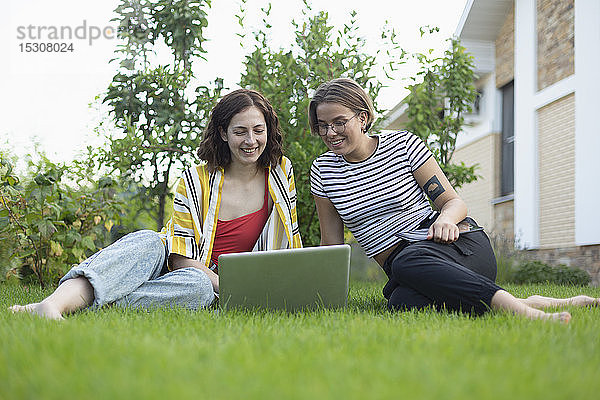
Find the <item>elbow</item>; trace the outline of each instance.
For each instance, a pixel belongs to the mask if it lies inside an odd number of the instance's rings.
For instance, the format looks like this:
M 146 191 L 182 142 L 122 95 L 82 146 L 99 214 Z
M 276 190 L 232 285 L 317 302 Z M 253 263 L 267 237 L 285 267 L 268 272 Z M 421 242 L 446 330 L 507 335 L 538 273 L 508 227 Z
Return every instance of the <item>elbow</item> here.
M 320 246 L 329 246 L 337 244 L 340 244 L 335 242 L 322 240 L 321 239 Z
M 467 205 L 463 199 L 459 197 L 456 197 L 453 201 L 455 207 L 466 214 L 469 211 Z
M 459 220 L 459 221 L 463 219 L 467 216 L 468 209 L 466 203 L 458 196 L 453 198 L 446 201 L 440 208 L 441 213 L 450 216 L 450 215 Z
M 327 238 L 321 237 L 320 246 L 328 246 L 342 244 L 344 243 L 343 237 L 342 239 L 336 238 L 338 239 L 331 238 Z
M 468 213 L 468 207 L 466 203 L 463 199 L 459 197 L 458 199 L 460 202 L 462 210 L 465 215 L 465 217 Z
M 462 221 L 468 214 L 468 208 L 466 202 L 459 197 L 455 199 L 454 200 L 456 209 Z

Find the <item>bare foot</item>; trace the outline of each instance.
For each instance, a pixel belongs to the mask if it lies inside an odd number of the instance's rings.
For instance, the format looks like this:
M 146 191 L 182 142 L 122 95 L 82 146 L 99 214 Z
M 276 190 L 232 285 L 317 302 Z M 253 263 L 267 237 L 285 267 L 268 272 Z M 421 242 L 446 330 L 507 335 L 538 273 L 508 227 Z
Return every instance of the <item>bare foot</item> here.
M 546 312 L 533 308 L 527 307 L 529 309 L 523 310 L 522 314 L 530 319 L 535 320 L 547 320 L 561 322 L 565 324 L 568 324 L 571 318 L 571 314 L 568 312 L 562 312 L 550 313 Z
M 568 302 L 569 305 L 582 306 L 600 306 L 600 300 L 599 298 L 595 298 L 584 295 L 579 295 L 581 296 L 575 296 L 570 298 Z
M 46 318 L 54 320 L 64 320 L 59 310 L 47 302 L 42 302 L 38 303 L 33 303 L 22 306 L 23 305 L 14 305 L 8 308 L 14 313 L 25 312 L 40 316 Z
M 571 314 L 568 312 L 558 312 L 556 313 L 544 313 L 545 315 L 541 317 L 541 319 L 550 320 L 560 322 L 564 324 L 568 324 L 569 323 L 571 318 Z
M 546 297 L 538 295 L 534 295 L 520 301 L 531 307 L 538 308 L 550 307 L 573 306 L 600 306 L 600 299 L 591 297 L 589 296 L 581 295 L 568 298 L 556 298 Z

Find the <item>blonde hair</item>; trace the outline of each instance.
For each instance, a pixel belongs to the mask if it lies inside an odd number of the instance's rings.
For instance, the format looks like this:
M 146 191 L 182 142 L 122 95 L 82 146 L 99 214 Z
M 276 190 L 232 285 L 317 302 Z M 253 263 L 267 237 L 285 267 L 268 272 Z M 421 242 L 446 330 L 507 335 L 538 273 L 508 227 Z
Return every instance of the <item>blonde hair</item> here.
M 318 87 L 309 104 L 309 122 L 312 133 L 316 134 L 318 130 L 318 120 L 316 110 L 319 104 L 326 103 L 336 103 L 344 106 L 356 113 L 362 112 L 366 112 L 367 116 L 366 126 L 364 132 L 369 130 L 375 118 L 375 114 L 371 98 L 359 84 L 353 80 L 348 78 L 337 78 L 323 84 Z

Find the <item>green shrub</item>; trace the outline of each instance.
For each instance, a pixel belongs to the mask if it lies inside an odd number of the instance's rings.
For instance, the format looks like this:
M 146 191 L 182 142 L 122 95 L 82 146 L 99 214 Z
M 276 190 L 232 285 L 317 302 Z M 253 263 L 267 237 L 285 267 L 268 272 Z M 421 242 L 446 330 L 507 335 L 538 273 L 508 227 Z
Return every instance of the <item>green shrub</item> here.
M 565 265 L 551 266 L 539 261 L 529 261 L 517 267 L 512 276 L 512 281 L 519 284 L 540 283 L 551 283 L 563 285 L 576 285 L 583 286 L 588 285 L 591 281 L 590 275 L 585 271 L 578 268 L 571 268 Z
M 507 256 L 505 253 L 496 253 L 497 268 L 497 272 L 496 281 L 502 284 L 512 282 L 514 281 L 513 277 L 515 273 L 517 262 L 515 258 Z
M 30 161 L 28 171 L 24 174 L 17 174 L 6 154 L 0 154 L 0 254 L 3 258 L 2 266 L 3 280 L 15 276 L 29 283 L 33 281 L 43 286 L 55 283 L 72 265 L 80 262 L 97 250 L 108 244 L 112 227 L 118 221 L 121 204 L 115 197 L 115 182 L 110 176 L 95 180 L 75 166 L 56 165 L 42 155 L 39 163 Z

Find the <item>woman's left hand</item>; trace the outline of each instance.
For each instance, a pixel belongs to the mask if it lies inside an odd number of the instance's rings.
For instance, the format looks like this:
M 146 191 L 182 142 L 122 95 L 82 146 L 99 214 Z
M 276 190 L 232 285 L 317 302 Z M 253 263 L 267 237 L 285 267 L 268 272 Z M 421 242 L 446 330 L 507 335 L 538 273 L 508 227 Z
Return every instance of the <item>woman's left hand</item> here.
M 439 243 L 444 243 L 448 244 L 458 240 L 459 236 L 459 228 L 456 224 L 451 221 L 447 220 L 440 215 L 436 221 L 430 226 L 428 233 L 427 239 L 432 240 Z

